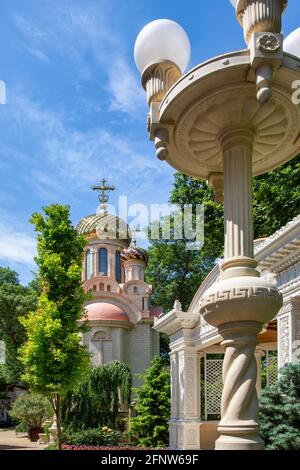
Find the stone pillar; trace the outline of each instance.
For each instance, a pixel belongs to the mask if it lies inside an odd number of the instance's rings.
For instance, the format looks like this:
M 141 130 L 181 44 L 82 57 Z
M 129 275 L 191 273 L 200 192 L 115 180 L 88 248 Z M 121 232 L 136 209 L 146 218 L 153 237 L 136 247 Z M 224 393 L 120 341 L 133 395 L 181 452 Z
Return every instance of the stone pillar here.
M 92 265 L 91 267 L 92 273 L 92 277 L 97 277 L 98 275 L 98 259 L 97 261 L 98 250 L 95 248 L 91 248 L 91 261 Z
M 256 388 L 257 374 L 257 368 L 256 359 L 254 353 L 257 342 L 256 338 L 261 329 L 261 325 L 257 322 L 233 322 L 228 324 L 224 324 L 219 330 L 224 340 L 221 345 L 225 347 L 225 356 L 223 368 L 223 378 L 224 386 L 221 405 L 221 413 L 222 419 L 218 429 L 221 434 L 221 436 L 216 443 L 216 449 L 231 448 L 232 445 L 238 445 L 239 441 L 241 445 L 246 446 L 250 449 L 258 449 L 263 447 L 263 443 L 258 433 L 258 426 L 257 422 L 258 410 L 258 404 Z
M 300 351 L 300 296 L 292 297 L 283 307 L 279 313 L 277 321 L 278 323 L 278 365 L 279 369 L 289 362 L 295 362 L 299 359 Z
M 293 308 L 292 312 L 291 325 L 292 330 L 291 334 L 292 338 L 292 362 L 295 362 L 300 360 L 300 296 L 299 296 L 292 298 L 292 302 Z
M 258 420 L 258 404 L 256 388 L 257 378 L 257 365 L 255 355 L 258 335 L 264 324 L 274 319 L 282 303 L 282 299 L 276 288 L 269 282 L 261 278 L 256 268 L 257 264 L 253 257 L 252 185 L 252 149 L 255 136 L 251 129 L 237 128 L 223 133 L 220 137 L 220 142 L 223 153 L 224 179 L 224 211 L 225 259 L 221 266 L 222 271 L 219 282 L 212 286 L 201 300 L 200 309 L 205 321 L 216 327 L 223 338 L 222 344 L 225 348 L 225 355 L 223 367 L 223 389 L 221 411 L 222 418 L 218 428 L 220 436 L 216 443 L 216 450 L 255 450 L 262 449 L 264 445 L 259 435 Z
M 116 268 L 115 251 L 115 247 L 109 247 L 107 257 L 108 255 L 107 265 L 108 277 L 113 278 L 111 279 L 116 279 Z
M 104 364 L 104 346 L 103 342 L 104 344 L 103 338 L 100 338 L 99 341 L 99 360 L 98 364 L 99 366 L 103 366 Z
M 178 410 L 179 398 L 179 381 L 178 358 L 178 352 L 171 352 L 170 355 L 171 384 L 171 418 L 169 422 L 169 445 L 172 450 L 178 448 L 177 429 L 177 422 L 179 418 Z
M 231 132 L 226 132 L 221 138 L 221 143 L 223 150 L 224 178 L 224 216 L 225 224 L 224 228 L 225 234 L 225 259 L 230 259 L 236 257 L 242 257 L 253 258 L 253 227 L 252 204 L 252 144 L 254 137 L 253 133 L 248 130 L 242 129 Z
M 173 412 L 178 413 L 177 430 L 177 448 L 189 450 L 200 448 L 200 425 L 201 421 L 200 412 L 200 356 L 197 350 L 192 347 L 184 345 L 178 352 L 178 409 Z

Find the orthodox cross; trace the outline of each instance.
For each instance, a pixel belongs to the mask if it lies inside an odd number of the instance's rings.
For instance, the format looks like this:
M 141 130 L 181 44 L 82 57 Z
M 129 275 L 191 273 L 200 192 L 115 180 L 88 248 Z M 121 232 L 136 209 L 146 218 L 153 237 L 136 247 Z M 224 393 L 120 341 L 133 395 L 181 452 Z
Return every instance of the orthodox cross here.
M 115 187 L 113 186 L 109 186 L 106 180 L 104 179 L 101 180 L 98 186 L 96 185 L 91 187 L 91 189 L 99 192 L 99 193 L 98 197 L 100 202 L 104 205 L 108 202 L 109 198 L 108 194 L 106 194 L 110 191 L 114 191 L 115 189 Z

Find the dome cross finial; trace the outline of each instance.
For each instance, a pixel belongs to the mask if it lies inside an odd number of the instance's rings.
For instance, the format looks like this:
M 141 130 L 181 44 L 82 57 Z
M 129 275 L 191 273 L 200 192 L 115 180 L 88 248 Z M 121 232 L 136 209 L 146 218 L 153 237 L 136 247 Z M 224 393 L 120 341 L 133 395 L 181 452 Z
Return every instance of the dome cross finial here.
M 97 191 L 99 192 L 98 196 L 99 200 L 102 205 L 102 208 L 106 208 L 106 203 L 108 202 L 109 198 L 108 194 L 106 194 L 110 191 L 114 191 L 116 189 L 114 186 L 110 186 L 105 179 L 102 179 L 98 185 L 95 185 L 91 187 L 92 190 Z

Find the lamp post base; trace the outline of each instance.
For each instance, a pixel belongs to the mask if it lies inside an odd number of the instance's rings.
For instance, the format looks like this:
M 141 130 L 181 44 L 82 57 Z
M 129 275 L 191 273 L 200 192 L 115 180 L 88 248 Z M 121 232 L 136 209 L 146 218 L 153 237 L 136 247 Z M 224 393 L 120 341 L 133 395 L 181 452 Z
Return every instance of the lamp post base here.
M 245 431 L 245 434 L 239 429 L 234 430 L 234 429 L 219 427 L 218 430 L 223 434 L 217 440 L 215 444 L 215 450 L 252 450 L 264 450 L 264 443 L 262 439 L 256 434 L 252 434 L 248 431 Z
M 241 276 L 236 278 L 232 277 L 223 279 L 209 289 L 202 301 L 201 312 L 205 320 L 217 328 L 223 340 L 222 345 L 225 349 L 225 356 L 223 366 L 223 387 L 221 413 L 222 419 L 218 428 L 220 436 L 216 443 L 216 450 L 260 450 L 264 448 L 263 440 L 259 437 L 258 412 L 258 402 L 256 389 L 257 375 L 257 366 L 255 352 L 257 341 L 257 336 L 265 324 L 274 318 L 282 305 L 282 299 L 280 294 L 273 285 L 258 277 Z

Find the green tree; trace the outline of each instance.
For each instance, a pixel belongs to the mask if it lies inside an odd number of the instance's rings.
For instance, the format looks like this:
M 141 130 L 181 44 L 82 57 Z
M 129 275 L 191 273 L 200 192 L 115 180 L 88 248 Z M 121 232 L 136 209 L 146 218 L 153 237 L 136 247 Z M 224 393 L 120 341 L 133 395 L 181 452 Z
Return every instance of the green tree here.
M 276 450 L 300 450 L 300 363 L 288 364 L 280 371 L 278 383 L 265 389 L 260 400 L 260 428 L 262 436 L 265 441 L 267 449 Z
M 151 240 L 149 251 L 149 264 L 146 271 L 146 280 L 154 286 L 153 300 L 157 305 L 162 305 L 165 311 L 169 311 L 176 299 L 180 300 L 184 309 L 187 309 L 198 288 L 215 263 L 216 259 L 223 256 L 223 205 L 215 203 L 212 190 L 204 181 L 185 176 L 179 173 L 175 173 L 170 202 L 182 206 L 186 204 L 204 204 L 204 247 L 199 251 L 186 251 L 186 240 Z M 292 161 L 269 173 L 253 178 L 253 187 L 254 237 L 261 238 L 269 236 L 300 213 L 300 155 Z
M 132 419 L 132 423 L 131 430 L 137 437 L 140 445 L 144 447 L 150 446 L 153 447 L 163 447 L 167 445 L 169 440 L 168 433 L 168 422 L 170 418 L 170 408 L 171 404 L 170 395 L 170 374 L 169 369 L 164 359 L 157 357 L 152 360 L 151 367 L 145 373 L 141 375 L 144 381 L 141 387 L 136 390 L 137 394 L 137 399 L 136 410 L 137 416 Z
M 2 366 L 2 379 L 9 383 L 16 383 L 20 381 L 22 370 L 22 365 L 18 358 L 18 348 L 22 345 L 26 338 L 25 331 L 19 320 L 21 316 L 25 317 L 31 311 L 37 307 L 37 296 L 35 291 L 30 287 L 25 287 L 20 284 L 18 276 L 16 272 L 8 268 L 0 267 L 0 338 L 5 342 L 6 364 Z
M 286 224 L 300 213 L 300 155 L 291 161 L 275 170 L 260 176 L 253 178 L 253 201 L 254 223 L 254 232 L 255 238 L 260 238 L 269 236 Z
M 132 387 L 132 375 L 128 364 L 115 361 L 99 367 L 90 367 L 76 388 L 69 391 L 63 400 L 63 411 L 62 416 L 64 429 L 67 428 L 73 432 L 81 430 L 97 428 L 103 426 L 108 426 L 115 429 L 121 399 L 123 403 L 130 404 Z
M 38 274 L 40 293 L 37 312 L 32 312 L 26 317 L 22 318 L 22 323 L 26 331 L 28 338 L 26 342 L 20 349 L 20 359 L 24 366 L 23 378 L 32 391 L 41 393 L 48 397 L 53 406 L 57 421 L 58 439 L 59 449 L 61 445 L 61 400 L 69 390 L 76 386 L 89 363 L 89 356 L 84 346 L 82 347 L 80 333 L 85 329 L 85 323 L 79 323 L 84 317 L 83 303 L 88 297 L 84 292 L 81 279 L 83 252 L 87 240 L 77 234 L 70 221 L 68 206 L 52 205 L 43 209 L 45 214 L 35 213 L 31 219 L 37 233 L 37 255 Z
M 170 202 L 182 207 L 186 204 L 190 204 L 195 208 L 196 204 L 203 204 L 204 210 L 204 244 L 202 250 L 187 250 L 186 245 L 188 241 L 184 236 L 182 240 L 152 240 L 149 250 L 149 263 L 146 270 L 146 280 L 154 286 L 153 302 L 158 305 L 162 305 L 165 311 L 170 310 L 176 299 L 180 300 L 183 309 L 187 309 L 197 289 L 214 265 L 216 259 L 223 254 L 223 209 L 222 205 L 215 203 L 212 190 L 208 186 L 206 182 L 202 181 L 176 173 L 174 179 L 173 191 L 171 195 Z

